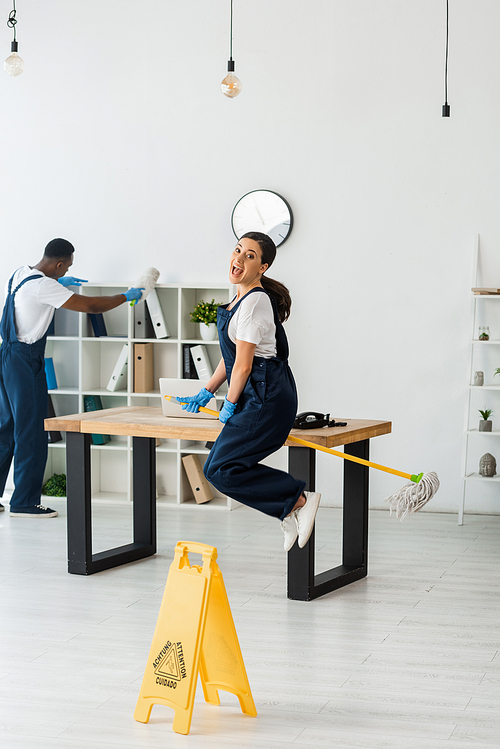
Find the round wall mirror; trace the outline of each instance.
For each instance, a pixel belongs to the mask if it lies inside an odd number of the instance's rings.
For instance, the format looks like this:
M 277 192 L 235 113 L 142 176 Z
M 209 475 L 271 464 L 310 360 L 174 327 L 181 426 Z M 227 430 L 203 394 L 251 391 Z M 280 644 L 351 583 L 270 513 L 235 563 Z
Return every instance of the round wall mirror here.
M 276 246 L 283 244 L 289 236 L 293 225 L 293 216 L 290 206 L 284 198 L 275 192 L 260 189 L 249 192 L 239 199 L 233 210 L 231 221 L 233 232 L 238 239 L 248 231 L 259 231 L 266 234 L 272 238 Z

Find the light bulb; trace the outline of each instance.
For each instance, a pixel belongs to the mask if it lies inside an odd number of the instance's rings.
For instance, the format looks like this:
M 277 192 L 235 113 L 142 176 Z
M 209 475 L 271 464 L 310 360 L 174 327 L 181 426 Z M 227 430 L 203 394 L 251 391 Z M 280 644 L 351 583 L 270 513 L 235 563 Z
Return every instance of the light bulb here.
M 4 68 L 5 72 L 11 76 L 18 76 L 23 72 L 24 68 L 24 62 L 17 53 L 12 53 L 4 62 Z
M 234 73 L 234 61 L 230 60 L 228 63 L 228 73 L 221 83 L 221 90 L 223 94 L 231 98 L 233 98 L 239 94 L 242 88 L 242 84 L 238 77 Z
M 17 41 L 12 41 L 11 46 L 11 54 L 4 62 L 4 69 L 6 73 L 12 76 L 18 76 L 23 72 L 24 68 L 24 62 L 17 53 L 18 47 Z

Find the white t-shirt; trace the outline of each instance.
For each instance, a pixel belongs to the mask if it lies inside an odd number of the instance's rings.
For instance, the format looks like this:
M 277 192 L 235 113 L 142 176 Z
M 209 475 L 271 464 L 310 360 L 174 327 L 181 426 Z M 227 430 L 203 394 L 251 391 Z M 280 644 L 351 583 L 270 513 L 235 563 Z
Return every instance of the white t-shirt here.
M 276 329 L 272 305 L 267 293 L 259 292 L 252 292 L 244 298 L 231 319 L 228 328 L 228 336 L 234 344 L 237 339 L 256 344 L 255 355 L 264 358 L 273 358 L 276 354 Z
M 15 296 L 15 324 L 18 340 L 25 343 L 31 344 L 41 339 L 46 332 L 52 320 L 55 309 L 59 308 L 73 295 L 71 291 L 55 280 L 46 276 L 40 271 L 26 265 L 16 271 L 13 278 L 11 291 L 14 291 L 21 281 L 31 275 L 42 274 L 40 278 L 33 279 L 24 284 L 17 292 Z M 7 298 L 8 290 L 8 281 L 5 288 L 5 298 Z

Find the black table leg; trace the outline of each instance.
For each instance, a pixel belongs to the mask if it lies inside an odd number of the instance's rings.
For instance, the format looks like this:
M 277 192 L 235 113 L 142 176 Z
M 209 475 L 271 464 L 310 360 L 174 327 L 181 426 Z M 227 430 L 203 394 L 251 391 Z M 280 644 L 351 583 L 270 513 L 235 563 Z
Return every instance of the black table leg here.
M 367 573 L 368 535 L 368 467 L 345 460 L 344 465 L 343 538 L 342 560 L 343 564 L 315 576 L 315 540 L 314 531 L 305 547 L 301 550 L 296 542 L 288 554 L 288 598 L 296 600 L 311 600 L 365 577 Z M 306 490 L 315 491 L 315 449 L 300 447 L 289 447 L 289 472 L 296 478 L 306 481 Z M 369 439 L 343 446 L 347 454 L 369 460 Z
M 68 432 L 66 436 L 67 510 L 68 571 L 74 574 L 88 574 L 87 566 L 92 560 L 91 491 L 90 451 L 91 435 L 78 433 Z
M 152 555 L 156 552 L 156 493 L 155 438 L 133 437 L 133 543 L 92 554 L 91 481 L 90 454 L 91 434 L 67 433 L 67 517 L 68 539 L 68 573 L 87 575 Z

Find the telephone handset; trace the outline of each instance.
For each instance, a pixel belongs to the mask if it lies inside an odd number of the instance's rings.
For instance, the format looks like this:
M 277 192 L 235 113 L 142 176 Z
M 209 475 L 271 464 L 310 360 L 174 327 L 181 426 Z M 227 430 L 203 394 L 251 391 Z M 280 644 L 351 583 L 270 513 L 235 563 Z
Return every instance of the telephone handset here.
M 346 426 L 348 422 L 335 422 L 335 420 L 330 420 L 330 414 L 324 414 L 319 412 L 308 411 L 297 414 L 293 427 L 299 429 L 314 429 L 323 427 Z

